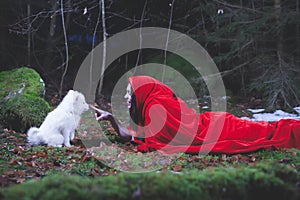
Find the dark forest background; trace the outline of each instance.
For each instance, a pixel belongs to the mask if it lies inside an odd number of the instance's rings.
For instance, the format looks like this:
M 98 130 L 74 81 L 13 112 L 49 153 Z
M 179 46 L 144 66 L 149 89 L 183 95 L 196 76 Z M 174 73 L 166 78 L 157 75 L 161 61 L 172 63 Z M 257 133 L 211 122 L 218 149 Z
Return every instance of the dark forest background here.
M 0 67 L 1 71 L 22 66 L 28 66 L 37 70 L 45 81 L 47 95 L 62 94 L 73 86 L 74 81 L 77 71 L 87 54 L 105 38 L 125 30 L 141 27 L 159 27 L 170 28 L 188 35 L 200 43 L 208 52 L 218 67 L 224 81 L 226 89 L 230 95 L 242 97 L 246 99 L 260 99 L 267 108 L 291 108 L 300 104 L 300 0 L 170 0 L 35 0 L 0 0 Z M 134 66 L 154 60 L 158 60 L 164 53 L 152 50 L 144 50 L 140 52 L 131 52 L 119 58 L 106 70 L 102 92 L 105 96 L 109 96 L 114 83 L 120 76 Z M 178 68 L 178 64 L 182 64 L 179 68 L 188 76 L 192 76 L 193 71 L 185 70 L 186 64 L 176 56 L 168 56 L 168 63 Z M 204 95 L 200 89 L 198 96 Z M 192 84 L 197 85 L 197 80 Z

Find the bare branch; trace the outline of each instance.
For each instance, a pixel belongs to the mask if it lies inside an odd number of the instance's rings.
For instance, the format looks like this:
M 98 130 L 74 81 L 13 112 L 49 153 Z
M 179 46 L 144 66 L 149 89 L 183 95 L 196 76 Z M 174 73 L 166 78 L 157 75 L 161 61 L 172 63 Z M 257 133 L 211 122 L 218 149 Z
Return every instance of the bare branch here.
M 254 9 L 242 6 L 231 4 L 227 2 L 219 0 L 214 0 L 214 2 L 221 4 L 228 7 L 234 8 L 247 10 L 253 12 L 260 13 L 264 13 L 262 12 L 261 12 L 256 9 Z

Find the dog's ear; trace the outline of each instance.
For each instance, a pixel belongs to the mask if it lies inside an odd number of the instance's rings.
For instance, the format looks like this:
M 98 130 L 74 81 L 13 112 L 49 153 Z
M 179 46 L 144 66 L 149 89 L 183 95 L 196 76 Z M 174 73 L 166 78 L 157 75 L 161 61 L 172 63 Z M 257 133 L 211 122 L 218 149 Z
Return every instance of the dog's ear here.
M 74 91 L 73 90 L 69 90 L 67 94 L 67 96 L 69 96 L 74 95 Z
M 80 97 L 80 95 L 76 94 L 75 97 L 75 101 L 79 101 Z

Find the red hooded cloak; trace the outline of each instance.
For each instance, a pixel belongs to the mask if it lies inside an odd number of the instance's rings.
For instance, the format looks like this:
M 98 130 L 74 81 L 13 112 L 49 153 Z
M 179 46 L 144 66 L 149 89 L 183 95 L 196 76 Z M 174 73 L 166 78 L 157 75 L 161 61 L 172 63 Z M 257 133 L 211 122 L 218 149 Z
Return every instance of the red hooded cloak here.
M 193 109 L 188 107 L 183 100 L 175 96 L 173 90 L 161 82 L 148 76 L 134 76 L 129 78 L 129 82 L 134 90 L 137 116 L 137 123 L 135 128 L 131 127 L 134 131 L 134 140 L 138 144 L 138 150 L 143 151 L 151 151 L 156 150 L 165 153 L 175 153 L 179 152 L 194 153 L 240 153 L 254 151 L 259 149 L 286 148 L 300 148 L 300 121 L 289 119 L 283 119 L 277 122 L 254 122 L 241 119 L 229 113 L 223 112 L 207 112 L 200 114 Z

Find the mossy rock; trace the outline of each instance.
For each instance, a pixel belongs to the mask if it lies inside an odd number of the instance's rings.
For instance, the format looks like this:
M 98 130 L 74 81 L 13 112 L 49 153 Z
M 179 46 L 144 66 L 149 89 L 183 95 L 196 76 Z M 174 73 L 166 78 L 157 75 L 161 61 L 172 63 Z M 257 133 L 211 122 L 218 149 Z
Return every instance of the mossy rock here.
M 3 118 L 4 126 L 14 130 L 21 131 L 25 131 L 31 126 L 36 126 L 41 124 L 46 116 L 48 112 L 50 112 L 51 108 L 47 102 L 43 98 L 34 96 L 29 94 L 21 94 L 16 97 L 8 100 L 2 103 L 1 113 L 0 114 L 1 118 Z
M 33 69 L 26 67 L 20 67 L 22 68 L 18 68 L 7 71 L 0 72 L 0 100 L 8 96 L 10 92 L 15 92 L 24 86 L 23 94 L 30 94 L 34 96 L 42 96 L 44 92 L 44 84 L 39 74 Z
M 31 126 L 37 126 L 41 124 L 44 119 L 51 108 L 47 101 L 42 98 L 44 91 L 44 84 L 39 74 L 33 69 L 25 67 L 21 67 L 13 70 L 0 72 L 0 115 L 0 120 L 1 126 L 18 131 L 25 131 Z

